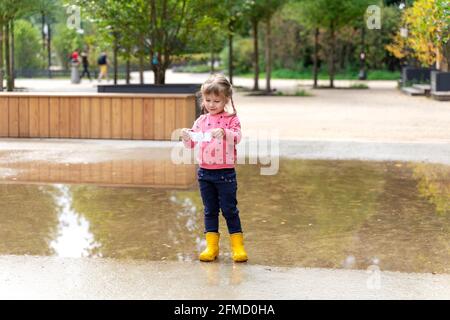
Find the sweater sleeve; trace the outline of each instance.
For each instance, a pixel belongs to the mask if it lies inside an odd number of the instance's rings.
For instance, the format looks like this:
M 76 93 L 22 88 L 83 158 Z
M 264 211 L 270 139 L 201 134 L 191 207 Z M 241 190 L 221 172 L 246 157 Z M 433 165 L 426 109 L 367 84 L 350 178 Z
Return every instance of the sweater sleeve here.
M 224 129 L 225 131 L 225 137 L 227 140 L 232 137 L 234 141 L 235 144 L 238 144 L 241 140 L 242 135 L 241 134 L 241 125 L 239 120 L 237 116 L 233 116 L 228 127 L 229 128 Z
M 194 123 L 192 129 L 191 127 L 191 131 L 196 132 L 201 132 L 201 125 L 204 118 L 204 115 L 201 115 Z M 197 143 L 196 141 L 192 141 L 190 138 L 187 142 L 183 138 L 182 140 L 185 147 L 190 149 L 194 148 Z

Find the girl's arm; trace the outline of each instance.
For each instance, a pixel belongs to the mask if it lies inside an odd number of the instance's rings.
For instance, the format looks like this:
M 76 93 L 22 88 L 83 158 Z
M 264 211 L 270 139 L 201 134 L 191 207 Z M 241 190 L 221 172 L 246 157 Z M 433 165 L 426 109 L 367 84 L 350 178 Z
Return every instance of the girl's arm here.
M 224 129 L 226 142 L 227 141 L 232 141 L 233 138 L 234 144 L 238 144 L 241 140 L 242 136 L 241 131 L 241 127 L 240 122 L 237 116 L 233 116 L 233 117 L 229 125 L 229 127 Z

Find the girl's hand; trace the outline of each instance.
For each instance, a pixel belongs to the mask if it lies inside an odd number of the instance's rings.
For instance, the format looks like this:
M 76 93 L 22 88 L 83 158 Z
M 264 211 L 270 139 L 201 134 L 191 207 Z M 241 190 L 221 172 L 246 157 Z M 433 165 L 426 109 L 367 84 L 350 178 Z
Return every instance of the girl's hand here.
M 185 141 L 189 141 L 190 139 L 190 134 L 189 136 L 190 129 L 186 128 L 183 128 L 181 131 L 181 135 L 183 140 Z
M 224 129 L 220 128 L 215 128 L 217 129 L 212 129 L 211 132 L 212 137 L 217 138 L 215 139 L 220 139 L 224 137 L 225 133 Z

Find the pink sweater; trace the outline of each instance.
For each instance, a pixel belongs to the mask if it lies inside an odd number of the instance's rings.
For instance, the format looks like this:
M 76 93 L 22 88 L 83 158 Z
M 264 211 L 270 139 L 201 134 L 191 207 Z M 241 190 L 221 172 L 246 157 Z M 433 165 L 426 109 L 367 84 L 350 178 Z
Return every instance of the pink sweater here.
M 206 169 L 213 169 L 234 168 L 237 160 L 236 144 L 240 142 L 241 138 L 241 127 L 239 119 L 236 115 L 230 116 L 227 112 L 223 112 L 215 115 L 207 114 L 202 115 L 195 121 L 191 131 L 198 133 L 205 133 L 217 128 L 223 128 L 225 132 L 224 138 L 220 139 L 213 138 L 209 141 L 205 141 L 199 142 L 200 144 L 199 152 L 197 158 L 200 167 Z M 192 140 L 186 141 L 183 140 L 185 147 L 193 149 L 197 142 Z

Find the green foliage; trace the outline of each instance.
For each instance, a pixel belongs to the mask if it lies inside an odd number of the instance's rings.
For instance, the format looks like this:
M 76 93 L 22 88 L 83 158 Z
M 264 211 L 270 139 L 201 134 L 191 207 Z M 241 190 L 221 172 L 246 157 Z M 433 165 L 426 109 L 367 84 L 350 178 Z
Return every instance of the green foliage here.
M 366 30 L 366 46 L 365 50 L 366 54 L 366 61 L 368 69 L 376 69 L 387 68 L 383 64 L 386 62 L 393 62 L 394 57 L 386 50 L 386 46 L 391 42 L 392 36 L 400 29 L 401 15 L 400 10 L 396 7 L 381 7 L 381 30 Z M 359 52 L 356 52 L 354 58 L 357 62 Z
M 300 80 L 305 79 L 312 79 L 312 72 L 311 68 L 307 68 L 302 71 L 296 71 L 288 69 L 276 69 L 272 71 L 272 78 L 277 79 L 296 79 Z M 384 70 L 368 70 L 368 80 L 398 80 L 400 77 L 400 71 L 392 72 Z M 341 80 L 358 80 L 358 71 L 341 71 L 336 73 L 336 79 Z M 328 79 L 328 74 L 325 67 L 319 71 L 318 78 L 322 80 Z M 254 75 L 247 73 L 239 75 L 250 79 Z M 264 73 L 261 73 L 260 76 L 265 77 Z
M 364 16 L 365 11 L 369 5 L 374 4 L 374 1 L 368 0 L 357 0 L 359 1 L 351 0 L 300 0 L 298 8 L 298 18 L 305 22 L 309 26 L 314 27 L 333 28 L 338 29 L 344 26 L 357 23 L 358 17 L 361 21 Z
M 246 73 L 252 71 L 253 61 L 253 43 L 252 39 L 248 38 L 239 38 L 234 40 L 234 45 L 233 43 L 234 49 L 234 58 L 233 62 L 235 73 Z M 228 47 L 222 51 L 221 55 L 221 59 L 224 65 L 224 69 L 228 69 L 228 59 L 227 61 L 228 54 Z
M 350 85 L 350 88 L 353 89 L 367 89 L 369 88 L 366 84 L 362 83 L 358 83 Z
M 265 0 L 225 0 L 217 3 L 204 0 L 188 0 L 184 1 L 168 0 L 26 0 L 18 1 L 6 0 L 0 2 L 0 19 L 12 13 L 25 15 L 40 29 L 41 9 L 45 9 L 46 14 L 53 17 L 53 36 L 52 49 L 59 59 L 51 64 L 66 64 L 71 51 L 76 48 L 88 48 L 92 66 L 101 50 L 106 50 L 111 57 L 115 43 L 118 47 L 119 63 L 129 59 L 135 66 L 142 56 L 147 67 L 154 53 L 159 52 L 161 61 L 168 67 L 170 63 L 190 65 L 188 71 L 206 71 L 212 53 L 220 53 L 222 70 L 228 69 L 228 35 L 234 35 L 233 64 L 237 73 L 250 73 L 253 68 L 253 44 L 251 38 L 245 38 L 251 29 L 250 22 L 254 18 L 261 22 L 271 17 L 273 77 L 278 78 L 310 78 L 313 53 L 313 32 L 316 26 L 320 27 L 320 43 L 319 58 L 322 62 L 320 66 L 324 71 L 329 59 L 329 40 L 326 35 L 332 23 L 336 31 L 336 72 L 347 77 L 357 77 L 360 47 L 361 27 L 364 22 L 364 11 L 369 1 L 332 0 L 292 0 L 282 7 L 285 1 Z M 383 69 L 398 64 L 398 60 L 388 54 L 384 47 L 399 27 L 399 11 L 397 7 L 384 7 L 382 13 L 382 30 L 366 30 L 366 63 L 369 69 Z M 59 2 L 78 5 L 82 8 L 82 25 L 84 35 L 66 27 L 67 14 L 64 7 L 60 6 Z M 264 47 L 260 44 L 260 69 L 265 70 Z M 43 54 L 43 44 L 33 42 L 33 47 Z M 260 41 L 264 40 L 265 30 L 260 22 Z M 200 53 L 203 57 L 198 61 L 188 54 Z M 32 4 L 24 10 L 24 3 Z M 380 77 L 388 77 L 388 72 Z M 11 4 L 7 9 L 4 4 Z
M 4 22 L 19 18 L 25 14 L 35 9 L 36 4 L 35 0 L 0 0 L 0 22 Z
M 403 27 L 408 31 L 406 37 L 398 31 L 392 38 L 392 42 L 385 48 L 398 58 L 410 57 L 414 57 L 424 66 L 430 66 L 434 64 L 445 71 L 449 70 L 450 60 L 450 1 L 446 0 L 417 0 L 403 11 L 401 22 Z
M 40 34 L 38 30 L 29 22 L 24 20 L 19 20 L 15 22 L 15 69 L 33 69 L 44 68 L 45 66 L 41 58 L 40 45 Z
M 76 32 L 76 30 L 68 28 L 65 23 L 62 23 L 57 26 L 57 31 L 53 39 L 54 46 L 59 58 L 61 64 L 67 68 L 68 64 L 70 60 L 70 56 L 71 52 L 77 48 L 83 48 L 84 43 L 82 35 Z
M 312 94 L 308 92 L 303 89 L 299 90 L 298 90 L 293 93 L 287 93 L 282 91 L 278 91 L 276 95 L 279 96 L 290 96 L 303 97 L 307 97 L 312 96 Z
M 227 34 L 225 31 L 226 27 L 222 21 L 214 17 L 208 16 L 204 16 L 197 22 L 196 31 L 192 33 L 191 40 L 187 44 L 188 50 L 196 52 L 208 52 L 217 53 L 221 51 L 223 47 L 226 40 Z

